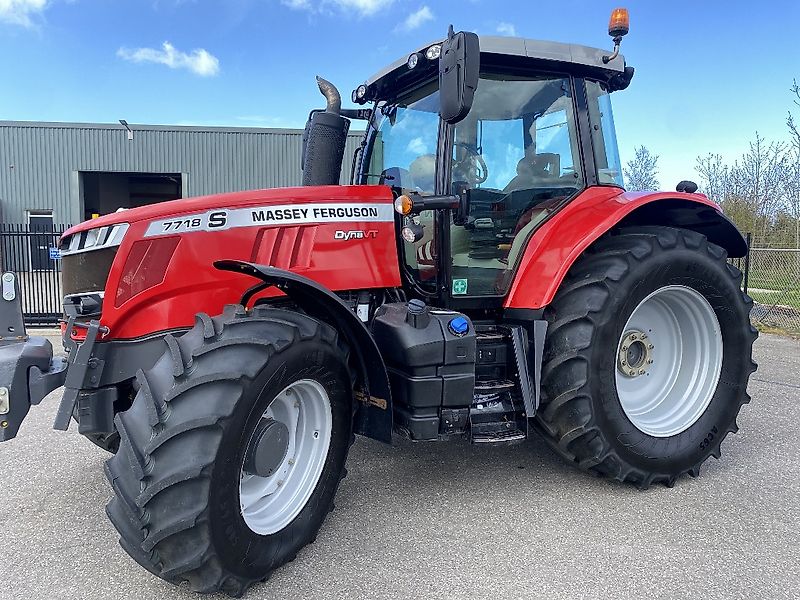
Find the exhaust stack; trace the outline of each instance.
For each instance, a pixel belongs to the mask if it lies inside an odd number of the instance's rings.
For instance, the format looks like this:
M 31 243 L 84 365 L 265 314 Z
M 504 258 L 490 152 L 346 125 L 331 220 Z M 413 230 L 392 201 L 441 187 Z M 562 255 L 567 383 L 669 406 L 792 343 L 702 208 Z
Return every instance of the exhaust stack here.
M 327 103 L 326 109 L 312 111 L 307 122 L 303 137 L 303 153 L 302 160 L 303 178 L 302 182 L 304 186 L 339 185 L 341 170 L 346 140 L 350 121 L 341 116 L 341 95 L 333 84 L 317 75 L 317 81 L 320 91 L 326 99 Z

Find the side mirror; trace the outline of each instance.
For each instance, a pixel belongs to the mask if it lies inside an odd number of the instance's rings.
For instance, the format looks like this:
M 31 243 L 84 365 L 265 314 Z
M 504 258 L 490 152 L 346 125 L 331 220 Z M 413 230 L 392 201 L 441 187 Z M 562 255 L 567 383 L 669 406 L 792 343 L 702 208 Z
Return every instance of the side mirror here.
M 477 34 L 470 32 L 464 32 L 454 33 L 451 25 L 447 40 L 443 41 L 439 63 L 439 79 L 440 111 L 441 119 L 450 124 L 456 124 L 466 117 L 472 105 L 475 91 L 478 84 L 480 65 L 480 46 Z

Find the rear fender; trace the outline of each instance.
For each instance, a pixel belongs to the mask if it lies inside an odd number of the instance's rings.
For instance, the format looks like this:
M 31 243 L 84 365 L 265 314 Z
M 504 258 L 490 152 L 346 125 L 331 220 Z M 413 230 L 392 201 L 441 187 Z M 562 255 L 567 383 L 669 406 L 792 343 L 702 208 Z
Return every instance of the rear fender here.
M 689 229 L 703 234 L 712 242 L 724 248 L 730 257 L 741 257 L 747 253 L 746 241 L 736 227 L 720 210 L 718 205 L 703 195 L 674 192 L 625 192 L 619 188 L 607 187 L 593 187 L 587 189 L 549 219 L 535 232 L 528 242 L 505 302 L 505 308 L 543 308 L 551 302 L 571 266 L 592 243 L 614 228 L 624 226 L 659 225 Z
M 261 280 L 263 284 L 250 289 L 243 297 L 244 302 L 266 287 L 274 286 L 289 297 L 301 308 L 310 315 L 328 323 L 346 338 L 358 368 L 356 392 L 357 407 L 354 423 L 356 433 L 387 443 L 391 443 L 392 421 L 392 406 L 388 375 L 381 354 L 368 330 L 355 314 L 334 293 L 312 280 L 292 272 L 268 266 L 233 260 L 223 260 L 213 263 L 217 269 L 245 274 Z

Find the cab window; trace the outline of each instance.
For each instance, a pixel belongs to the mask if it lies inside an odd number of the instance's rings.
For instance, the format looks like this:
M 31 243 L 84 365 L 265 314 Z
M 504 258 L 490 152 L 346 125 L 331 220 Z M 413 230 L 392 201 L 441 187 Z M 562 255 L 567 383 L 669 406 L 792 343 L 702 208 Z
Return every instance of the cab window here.
M 469 215 L 464 223 L 451 222 L 450 241 L 452 296 L 503 295 L 508 290 L 515 267 L 530 236 L 543 220 L 566 199 L 584 187 L 570 78 L 553 75 L 524 78 L 501 75 L 483 74 L 480 78 L 472 109 L 466 118 L 455 126 L 452 162 L 452 188 L 455 193 L 466 194 L 469 200 Z
M 587 98 L 589 107 L 589 117 L 592 125 L 591 129 L 593 152 L 598 175 L 598 183 L 623 187 L 623 180 L 621 163 L 618 150 L 611 104 L 610 94 L 602 83 L 592 81 L 586 81 Z

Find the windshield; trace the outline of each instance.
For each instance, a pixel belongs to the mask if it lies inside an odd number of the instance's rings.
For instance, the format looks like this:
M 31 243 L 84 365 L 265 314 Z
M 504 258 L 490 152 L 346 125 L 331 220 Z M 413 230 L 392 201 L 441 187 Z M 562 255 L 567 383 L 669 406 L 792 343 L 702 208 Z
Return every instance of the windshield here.
M 382 117 L 374 139 L 367 177 L 367 183 L 385 184 L 407 190 L 427 194 L 434 194 L 436 156 L 439 124 L 439 93 L 429 87 L 397 104 L 384 106 L 381 110 Z

